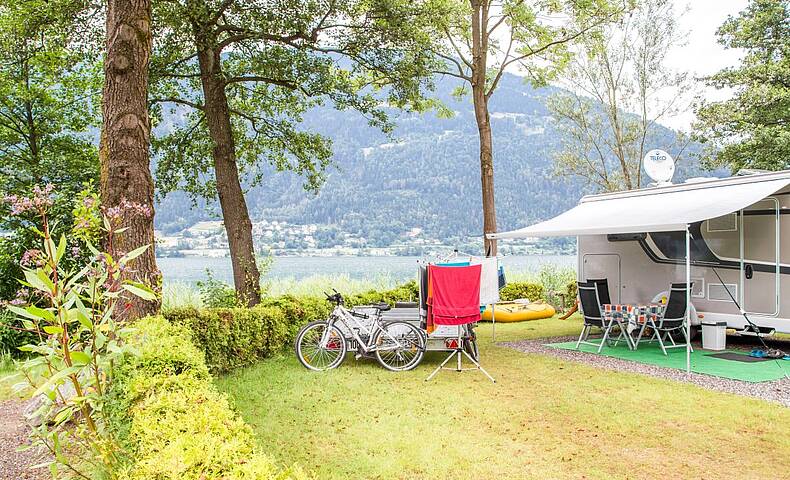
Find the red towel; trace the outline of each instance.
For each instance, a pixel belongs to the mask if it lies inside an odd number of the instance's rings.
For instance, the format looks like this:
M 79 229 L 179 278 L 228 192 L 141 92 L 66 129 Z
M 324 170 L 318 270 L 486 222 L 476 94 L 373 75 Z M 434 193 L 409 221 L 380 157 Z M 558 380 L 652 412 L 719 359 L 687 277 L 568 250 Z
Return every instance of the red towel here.
M 431 304 L 431 314 L 436 325 L 460 325 L 480 321 L 480 307 L 479 303 L 481 264 L 470 266 L 455 266 L 451 267 L 429 266 L 432 294 L 430 298 Z

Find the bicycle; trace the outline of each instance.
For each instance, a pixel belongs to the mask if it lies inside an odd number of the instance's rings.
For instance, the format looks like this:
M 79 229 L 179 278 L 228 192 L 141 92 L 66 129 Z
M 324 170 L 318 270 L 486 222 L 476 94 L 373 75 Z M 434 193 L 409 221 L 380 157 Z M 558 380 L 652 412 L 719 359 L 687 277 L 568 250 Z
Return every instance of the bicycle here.
M 328 301 L 336 305 L 327 320 L 311 322 L 300 330 L 295 341 L 295 349 L 297 357 L 304 367 L 316 371 L 325 371 L 339 367 L 344 360 L 348 350 L 357 350 L 356 359 L 373 354 L 383 367 L 392 371 L 406 371 L 415 368 L 423 358 L 425 351 L 425 335 L 420 329 L 405 321 L 381 322 L 380 313 L 389 309 L 389 305 L 375 305 L 376 313 L 371 315 L 345 308 L 343 296 L 336 291 L 333 295 L 325 294 Z M 343 326 L 349 334 L 345 335 L 338 325 Z M 372 320 L 367 323 L 360 320 Z

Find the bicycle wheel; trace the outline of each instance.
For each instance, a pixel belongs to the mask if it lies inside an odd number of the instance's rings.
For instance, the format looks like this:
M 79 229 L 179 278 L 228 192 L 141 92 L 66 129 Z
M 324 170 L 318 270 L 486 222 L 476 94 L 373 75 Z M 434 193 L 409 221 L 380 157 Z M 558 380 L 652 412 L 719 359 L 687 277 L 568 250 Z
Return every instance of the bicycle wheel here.
M 295 347 L 297 357 L 303 366 L 313 371 L 323 371 L 336 368 L 344 361 L 347 348 L 345 339 L 341 331 L 334 324 L 327 329 L 328 325 L 324 320 L 310 323 L 301 329 L 296 338 Z
M 423 358 L 425 350 L 425 344 L 420 329 L 407 322 L 401 321 L 394 321 L 384 324 L 376 334 L 374 340 L 376 358 L 383 367 L 392 371 L 405 371 L 410 370 L 417 366 Z

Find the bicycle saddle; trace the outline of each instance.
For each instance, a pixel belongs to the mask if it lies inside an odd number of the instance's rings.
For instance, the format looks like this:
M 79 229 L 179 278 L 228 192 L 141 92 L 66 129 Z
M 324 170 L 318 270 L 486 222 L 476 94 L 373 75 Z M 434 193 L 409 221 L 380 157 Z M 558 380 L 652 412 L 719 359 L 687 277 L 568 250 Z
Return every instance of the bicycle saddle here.
M 383 312 L 383 311 L 387 311 L 391 309 L 391 307 L 389 304 L 382 302 L 371 306 L 373 306 L 380 311 Z

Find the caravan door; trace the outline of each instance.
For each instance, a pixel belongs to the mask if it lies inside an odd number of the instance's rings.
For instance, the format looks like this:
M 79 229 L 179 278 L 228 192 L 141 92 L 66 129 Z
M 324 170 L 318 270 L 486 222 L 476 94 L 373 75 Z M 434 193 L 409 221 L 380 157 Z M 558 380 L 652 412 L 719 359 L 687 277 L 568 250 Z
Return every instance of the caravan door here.
M 586 281 L 588 279 L 607 279 L 612 302 L 621 303 L 621 260 L 619 254 L 596 254 L 583 254 L 582 274 L 580 278 Z
M 741 211 L 741 303 L 746 313 L 774 316 L 779 313 L 780 247 L 779 210 L 779 201 L 774 198 L 767 198 Z

